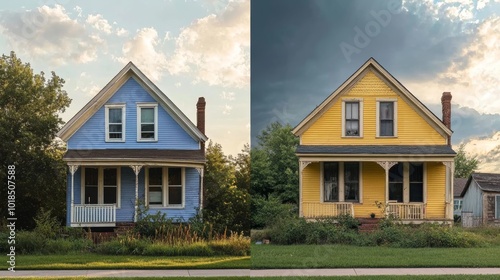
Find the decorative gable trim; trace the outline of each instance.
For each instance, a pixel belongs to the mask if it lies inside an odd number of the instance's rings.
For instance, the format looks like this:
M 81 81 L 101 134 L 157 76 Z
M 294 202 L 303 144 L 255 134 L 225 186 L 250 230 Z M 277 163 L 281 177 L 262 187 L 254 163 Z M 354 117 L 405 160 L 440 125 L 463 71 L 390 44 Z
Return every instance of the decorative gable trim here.
M 373 58 L 370 58 L 340 86 L 307 116 L 292 130 L 292 133 L 297 136 L 301 136 L 309 127 L 335 104 L 341 96 L 347 92 L 370 71 L 376 75 L 417 112 L 421 116 L 440 134 L 445 137 L 451 136 L 452 132 L 451 129 L 447 128 L 439 118 L 435 115 L 420 101 L 386 70 Z
M 92 117 L 116 92 L 130 77 L 138 82 L 173 118 L 194 140 L 206 142 L 209 139 L 205 136 L 167 96 L 153 83 L 130 61 L 94 98 L 93 98 L 74 116 L 69 120 L 57 134 L 63 141 L 68 141 L 70 137 Z

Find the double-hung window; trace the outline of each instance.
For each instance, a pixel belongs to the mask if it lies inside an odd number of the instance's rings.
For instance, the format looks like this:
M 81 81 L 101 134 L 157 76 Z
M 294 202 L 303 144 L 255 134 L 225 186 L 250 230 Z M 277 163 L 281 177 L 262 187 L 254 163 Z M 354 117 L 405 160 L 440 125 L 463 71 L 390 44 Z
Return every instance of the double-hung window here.
M 361 202 L 360 197 L 361 196 L 360 163 L 356 162 L 323 162 L 323 202 Z
M 137 103 L 137 141 L 157 141 L 158 129 L 158 107 L 156 103 Z
M 415 202 L 424 202 L 424 164 L 419 162 L 414 163 L 408 162 L 400 162 L 389 169 L 389 200 L 402 203 Z
M 358 98 L 347 97 L 342 99 L 342 121 L 341 126 L 342 132 L 341 136 L 344 137 L 360 138 L 363 137 L 363 98 Z
M 386 100 L 382 99 L 377 101 L 377 137 L 393 137 L 397 136 L 397 101 L 394 99 Z
M 106 142 L 125 142 L 125 104 L 111 104 L 109 105 L 105 105 L 105 124 Z
M 166 207 L 175 208 L 180 208 L 184 207 L 185 186 L 184 175 L 185 169 L 180 167 L 152 167 L 147 169 L 147 199 L 150 206 Z
M 82 178 L 82 192 L 81 194 L 82 204 L 115 204 L 120 208 L 120 169 L 115 167 L 83 167 L 82 170 L 83 173 Z

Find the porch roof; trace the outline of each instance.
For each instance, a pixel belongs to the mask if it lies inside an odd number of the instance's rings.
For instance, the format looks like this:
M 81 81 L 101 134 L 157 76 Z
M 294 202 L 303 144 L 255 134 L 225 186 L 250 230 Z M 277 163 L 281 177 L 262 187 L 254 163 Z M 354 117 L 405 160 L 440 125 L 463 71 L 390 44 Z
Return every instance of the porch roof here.
M 84 149 L 80 150 L 68 150 L 63 157 L 63 160 L 72 162 L 77 161 L 157 161 L 166 161 L 183 162 L 202 163 L 206 162 L 203 150 L 178 150 L 156 149 L 89 149 L 91 150 Z
M 438 155 L 453 156 L 456 154 L 450 146 L 446 145 L 299 145 L 296 150 L 296 154 L 303 155 L 431 155 L 435 156 Z

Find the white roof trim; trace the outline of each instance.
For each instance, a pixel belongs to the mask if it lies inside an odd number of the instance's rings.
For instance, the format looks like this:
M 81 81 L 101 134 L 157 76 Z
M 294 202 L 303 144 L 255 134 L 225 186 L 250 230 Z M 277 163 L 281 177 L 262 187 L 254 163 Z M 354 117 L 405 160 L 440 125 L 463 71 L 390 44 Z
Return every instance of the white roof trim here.
M 420 101 L 386 70 L 373 58 L 370 58 L 340 86 L 318 106 L 297 125 L 292 131 L 294 135 L 299 136 L 303 134 L 317 118 L 319 118 L 324 112 L 333 105 L 333 101 L 351 87 L 365 72 L 369 67 L 373 67 L 377 71 L 401 93 L 407 99 L 419 110 L 415 111 L 432 123 L 429 123 L 439 130 L 440 134 L 444 136 L 451 136 L 452 131 L 443 124 L 441 120 L 437 117 Z
M 133 78 L 151 94 L 174 119 L 179 125 L 185 129 L 192 138 L 198 141 L 207 141 L 208 139 L 166 95 L 153 83 L 130 61 L 94 98 L 93 98 L 74 116 L 69 120 L 57 134 L 63 141 L 68 141 L 69 138 L 108 101 L 125 82 L 131 77 Z

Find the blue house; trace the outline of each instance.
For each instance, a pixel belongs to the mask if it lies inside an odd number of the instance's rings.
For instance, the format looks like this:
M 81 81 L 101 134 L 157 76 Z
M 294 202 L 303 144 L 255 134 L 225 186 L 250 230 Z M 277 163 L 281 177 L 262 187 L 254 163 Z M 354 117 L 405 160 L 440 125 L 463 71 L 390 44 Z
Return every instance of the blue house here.
M 201 96 L 197 103 L 197 125 L 193 124 L 160 89 L 155 86 L 131 61 L 87 104 L 59 131 L 58 136 L 67 143 L 67 151 L 63 158 L 69 167 L 67 190 L 67 225 L 74 227 L 112 227 L 137 221 L 138 202 L 143 202 L 152 214 L 159 211 L 174 219 L 186 220 L 195 215 L 197 210 L 202 208 L 203 194 L 203 178 L 205 158 L 204 151 L 204 143 L 208 139 L 205 135 L 205 99 Z

